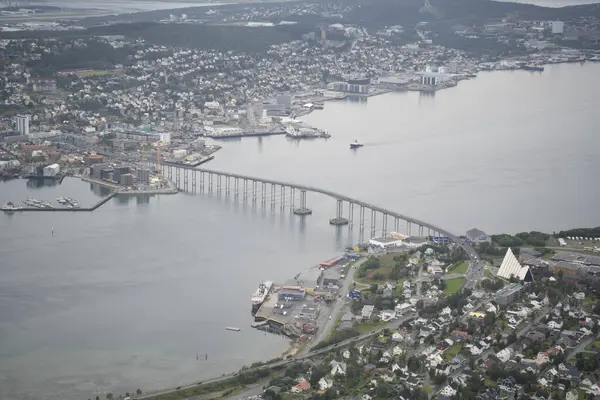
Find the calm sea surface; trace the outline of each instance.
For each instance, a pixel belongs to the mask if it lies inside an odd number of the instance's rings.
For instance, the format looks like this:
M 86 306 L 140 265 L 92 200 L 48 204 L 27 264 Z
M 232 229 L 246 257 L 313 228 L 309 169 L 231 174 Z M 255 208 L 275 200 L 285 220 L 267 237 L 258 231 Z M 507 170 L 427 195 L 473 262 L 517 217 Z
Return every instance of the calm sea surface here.
M 26 213 L 0 217 L 0 399 L 86 399 L 102 393 L 153 389 L 201 380 L 237 369 L 244 364 L 281 355 L 288 342 L 250 329 L 250 297 L 260 280 L 282 281 L 338 253 L 343 247 L 356 241 L 358 233 L 332 229 L 327 222 L 334 213 L 335 201 L 309 194 L 308 201 L 315 213 L 304 221 L 279 208 L 244 206 L 221 196 L 182 194 L 144 199 L 114 199 L 93 213 Z M 600 91 L 600 64 L 553 65 L 540 74 L 521 71 L 486 73 L 433 96 L 416 93 L 396 93 L 370 98 L 365 102 L 327 102 L 324 109 L 303 118 L 309 123 L 330 131 L 332 139 L 297 142 L 281 137 L 228 141 L 207 167 L 323 187 L 438 224 L 458 234 L 474 227 L 493 233 L 535 229 L 544 231 L 599 225 L 600 137 L 597 132 L 597 96 Z M 66 179 L 61 186 L 31 188 L 22 180 L 0 183 L 0 204 L 32 197 L 52 201 L 59 196 L 71 196 L 87 207 L 107 194 L 75 179 Z M 347 144 L 356 139 L 366 144 L 357 151 L 350 151 Z M 240 333 L 224 331 L 225 326 L 241 326 Z

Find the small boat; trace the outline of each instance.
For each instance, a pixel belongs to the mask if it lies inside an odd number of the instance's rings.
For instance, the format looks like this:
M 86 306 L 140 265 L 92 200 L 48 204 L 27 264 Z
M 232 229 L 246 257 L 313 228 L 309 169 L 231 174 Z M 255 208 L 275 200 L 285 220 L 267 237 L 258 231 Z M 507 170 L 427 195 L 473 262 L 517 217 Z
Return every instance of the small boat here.
M 230 331 L 234 331 L 238 332 L 241 331 L 241 328 L 233 327 L 226 327 L 225 329 Z
M 22 208 L 21 206 L 17 206 L 11 202 L 7 202 L 2 209 L 3 211 L 8 212 L 13 212 L 17 210 L 22 210 Z
M 521 69 L 529 71 L 537 71 L 541 72 L 544 71 L 544 67 L 539 65 L 533 64 L 529 64 L 521 66 Z
M 364 146 L 362 145 L 364 144 L 362 144 L 355 140 L 355 142 L 350 144 L 350 148 L 352 149 L 356 149 Z

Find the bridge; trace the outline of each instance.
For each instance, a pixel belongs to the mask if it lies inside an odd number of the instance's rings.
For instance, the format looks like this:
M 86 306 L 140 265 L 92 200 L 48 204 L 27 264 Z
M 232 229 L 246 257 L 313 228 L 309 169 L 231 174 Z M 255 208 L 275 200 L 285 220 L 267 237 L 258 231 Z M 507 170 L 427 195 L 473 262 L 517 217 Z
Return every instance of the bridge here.
M 465 250 L 472 262 L 478 262 L 480 258 L 471 244 L 448 231 L 435 225 L 415 218 L 328 190 L 311 186 L 276 180 L 261 178 L 240 174 L 178 164 L 166 163 L 160 163 L 162 175 L 175 182 L 177 186 L 185 191 L 215 192 L 254 204 L 260 202 L 263 206 L 268 202 L 274 208 L 278 192 L 281 209 L 286 207 L 287 193 L 291 194 L 289 206 L 294 214 L 302 216 L 309 216 L 313 211 L 307 206 L 307 193 L 311 192 L 327 196 L 337 201 L 336 216 L 329 220 L 330 224 L 338 226 L 354 224 L 354 208 L 358 207 L 359 231 L 364 232 L 366 210 L 370 212 L 371 228 L 371 237 L 375 237 L 377 215 L 381 215 L 381 230 L 384 237 L 388 231 L 388 220 L 392 220 L 394 224 L 394 230 L 399 231 L 401 222 L 406 223 L 406 232 L 409 236 L 413 235 L 413 225 L 416 229 L 415 234 L 420 237 L 424 237 L 426 228 L 429 241 L 442 243 L 447 240 L 456 244 Z M 346 218 L 344 212 L 344 204 L 347 204 L 348 213 Z M 148 164 L 156 168 L 155 162 L 149 160 Z

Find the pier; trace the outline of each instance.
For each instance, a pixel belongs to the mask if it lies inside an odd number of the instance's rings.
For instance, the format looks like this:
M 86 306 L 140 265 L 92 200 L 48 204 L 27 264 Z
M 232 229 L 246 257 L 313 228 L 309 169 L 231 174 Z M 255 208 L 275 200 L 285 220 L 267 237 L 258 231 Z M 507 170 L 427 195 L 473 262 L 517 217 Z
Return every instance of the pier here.
M 85 208 L 50 207 L 42 208 L 31 207 L 14 209 L 2 208 L 2 211 L 11 213 L 16 212 L 79 212 L 90 212 L 95 210 L 119 194 L 117 193 L 113 193 L 108 196 L 104 198 L 91 207 Z

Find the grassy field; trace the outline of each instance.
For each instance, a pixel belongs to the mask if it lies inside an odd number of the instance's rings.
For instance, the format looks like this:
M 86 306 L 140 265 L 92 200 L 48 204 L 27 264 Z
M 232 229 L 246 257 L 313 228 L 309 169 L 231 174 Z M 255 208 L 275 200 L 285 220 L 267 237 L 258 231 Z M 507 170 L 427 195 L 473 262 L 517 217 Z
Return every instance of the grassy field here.
M 459 344 L 455 344 L 444 351 L 443 356 L 444 359 L 449 361 L 450 360 L 461 352 L 462 348 L 463 347 Z
M 360 267 L 356 268 L 354 277 L 355 281 L 360 283 L 367 284 L 382 283 L 387 282 L 391 272 L 394 262 L 393 260 L 394 254 L 384 254 L 377 257 L 380 262 L 380 266 L 376 269 L 368 270 L 366 277 L 360 278 L 357 277 L 357 273 Z M 373 279 L 372 276 L 379 273 L 385 277 L 383 280 L 379 280 Z
M 115 75 L 116 73 L 115 71 L 101 70 L 85 70 L 83 71 L 79 71 L 75 72 L 75 75 L 79 77 L 87 77 L 100 76 Z
M 465 280 L 465 278 L 453 278 L 455 279 L 451 279 L 444 281 L 446 282 L 446 286 L 444 290 L 444 294 L 447 296 L 450 296 L 460 291 L 460 290 L 464 284 Z
M 495 277 L 493 275 L 491 271 L 492 270 L 487 269 L 485 269 L 484 272 L 484 276 L 491 279 Z
M 368 333 L 372 331 L 373 330 L 377 330 L 383 328 L 387 325 L 385 322 L 377 322 L 375 323 L 361 323 L 355 326 L 355 330 L 362 334 L 363 333 Z
M 448 268 L 448 273 L 451 274 L 466 274 L 468 264 L 466 260 L 455 264 Z

